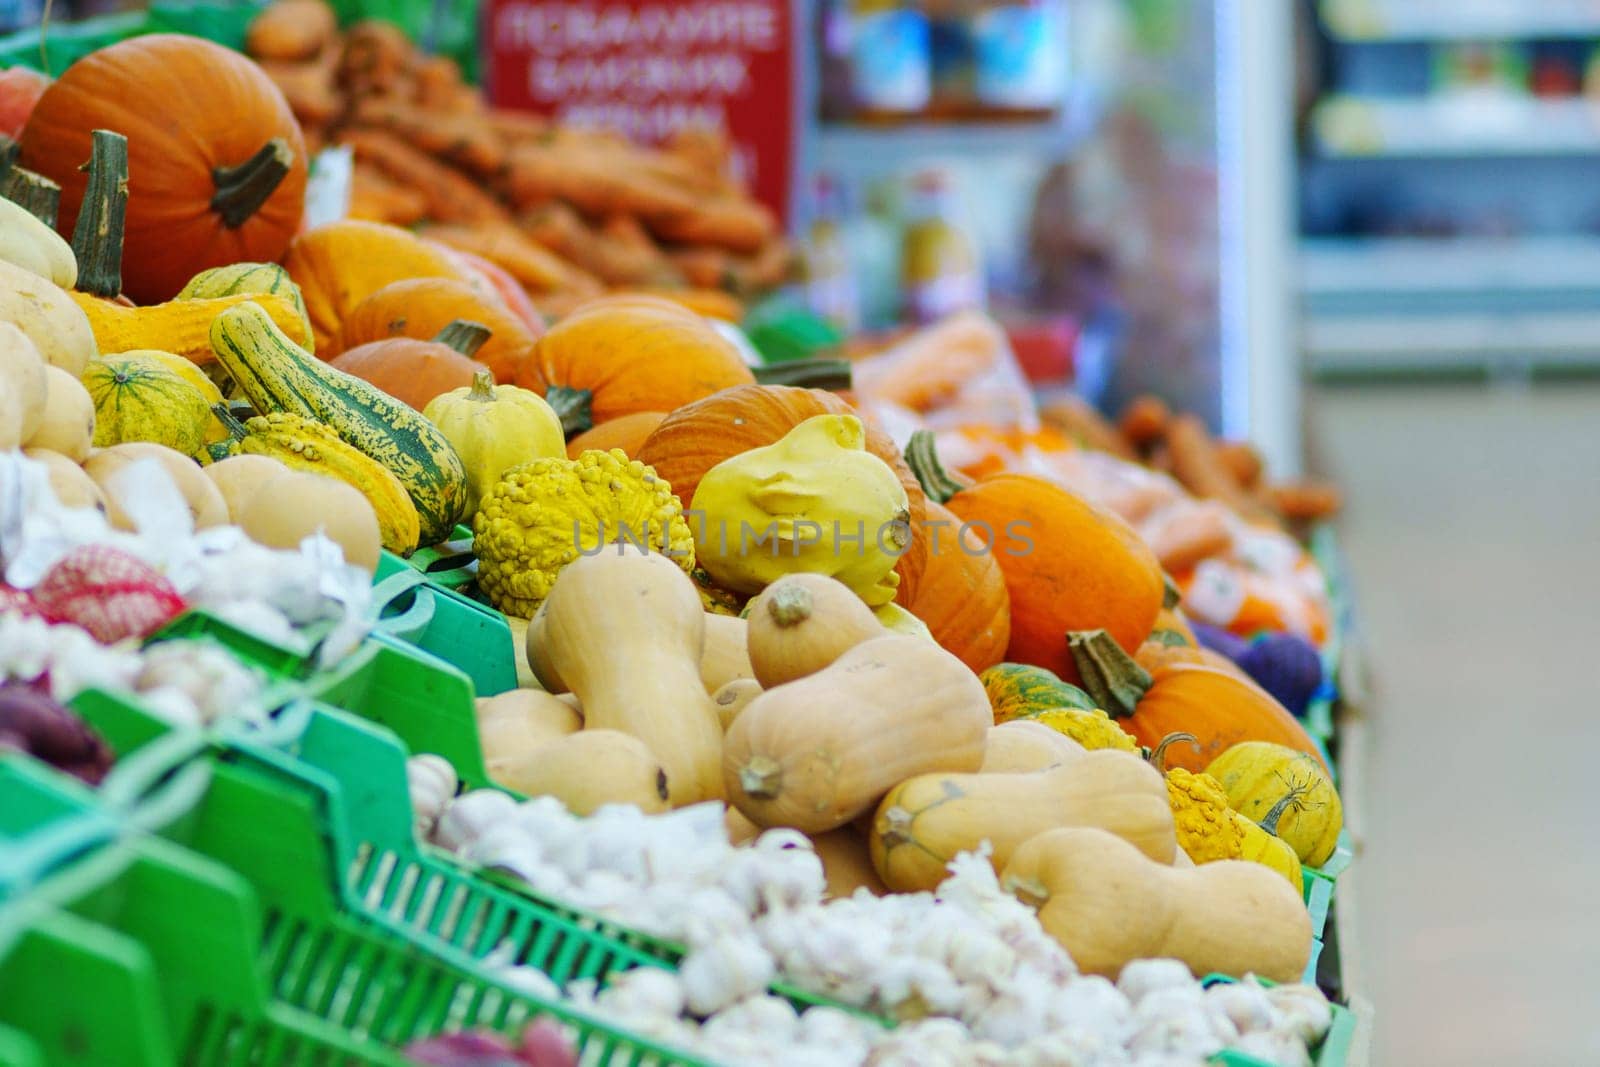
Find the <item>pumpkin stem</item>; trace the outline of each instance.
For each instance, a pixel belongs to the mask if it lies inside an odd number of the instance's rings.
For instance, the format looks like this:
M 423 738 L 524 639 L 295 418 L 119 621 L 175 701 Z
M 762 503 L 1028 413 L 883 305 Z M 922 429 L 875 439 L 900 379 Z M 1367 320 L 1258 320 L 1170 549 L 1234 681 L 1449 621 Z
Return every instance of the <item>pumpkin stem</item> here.
M 774 623 L 781 627 L 785 628 L 804 622 L 811 617 L 814 607 L 814 602 L 810 591 L 802 586 L 790 584 L 781 587 L 774 591 L 767 602 L 768 612 Z
M 444 344 L 463 356 L 473 357 L 493 333 L 487 326 L 470 320 L 457 319 L 448 324 L 432 339 L 434 343 Z
M 1192 647 L 1183 634 L 1175 630 L 1162 629 L 1153 631 L 1147 641 L 1164 647 Z
M 1164 759 L 1167 747 L 1175 742 L 1184 741 L 1190 742 L 1197 752 L 1204 752 L 1203 748 L 1196 736 L 1186 732 L 1175 732 L 1164 737 L 1150 753 L 1147 761 L 1160 773 L 1165 775 L 1167 771 Z
M 1163 571 L 1162 576 L 1164 585 L 1163 600 L 1163 608 L 1170 611 L 1180 604 L 1182 597 L 1182 591 L 1171 575 Z
M 1131 718 L 1137 705 L 1152 685 L 1152 676 L 1120 647 L 1105 630 L 1070 632 L 1067 639 L 1071 656 L 1083 681 L 1083 687 L 1099 707 L 1114 718 Z
M 103 298 L 114 298 L 122 291 L 121 265 L 123 254 L 124 224 L 128 195 L 128 161 L 127 140 L 122 134 L 96 129 L 92 134 L 91 158 L 81 169 L 87 171 L 88 179 L 84 197 L 76 222 L 71 243 L 78 265 L 77 290 Z
M 20 153 L 20 145 L 16 140 L 4 134 L 0 134 L 0 176 L 7 174 L 16 163 Z
M 769 799 L 777 796 L 781 788 L 782 768 L 776 761 L 764 756 L 754 756 L 739 771 L 740 788 L 749 796 L 764 799 Z
M 0 196 L 22 207 L 53 229 L 56 225 L 60 194 L 60 187 L 51 180 L 17 165 L 20 149 L 19 142 L 0 133 Z
M 214 168 L 213 178 L 216 189 L 210 203 L 211 209 L 219 214 L 226 226 L 235 230 L 251 219 L 273 194 L 292 168 L 295 158 L 294 151 L 284 138 L 273 138 L 248 160 L 235 166 Z
M 557 415 L 568 438 L 592 428 L 592 393 L 588 390 L 573 389 L 565 386 L 550 386 L 544 398 Z
M 1274 837 L 1278 836 L 1278 826 L 1283 816 L 1291 807 L 1297 810 L 1305 810 L 1307 806 L 1303 799 L 1311 790 L 1311 781 L 1299 784 L 1289 783 L 1286 794 L 1265 814 L 1258 824 L 1265 831 Z
M 475 371 L 471 386 L 466 399 L 472 401 L 486 403 L 493 402 L 496 398 L 492 373 L 487 370 Z
M 935 444 L 935 436 L 931 431 L 919 430 L 914 432 L 907 444 L 904 454 L 908 465 L 921 485 L 927 498 L 941 504 L 946 503 L 967 486 L 948 473 L 938 459 Z
M 772 386 L 776 385 L 801 387 L 832 391 L 848 390 L 853 386 L 852 364 L 849 360 L 820 358 L 816 359 L 796 360 L 751 369 L 757 383 Z

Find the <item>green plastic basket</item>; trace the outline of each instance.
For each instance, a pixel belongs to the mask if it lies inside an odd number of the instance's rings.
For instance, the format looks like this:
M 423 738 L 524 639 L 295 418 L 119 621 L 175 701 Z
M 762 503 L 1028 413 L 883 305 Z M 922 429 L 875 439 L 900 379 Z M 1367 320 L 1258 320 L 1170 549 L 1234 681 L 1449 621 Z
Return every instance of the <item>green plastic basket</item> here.
M 176 639 L 210 640 L 224 647 L 242 662 L 260 669 L 275 680 L 291 680 L 305 678 L 314 668 L 315 647 L 331 628 L 326 625 L 311 628 L 305 632 L 306 648 L 299 650 L 282 645 L 243 629 L 207 611 L 196 609 L 186 612 L 167 624 L 150 639 L 150 643 Z
M 44 1055 L 37 1042 L 28 1034 L 6 1025 L 0 1024 L 0 1067 L 46 1067 Z
M 384 553 L 379 565 L 374 594 L 378 602 L 378 629 L 448 661 L 469 676 L 478 695 L 489 696 L 517 688 L 516 655 L 512 631 L 503 615 L 449 587 L 430 580 L 427 575 L 408 566 L 401 558 Z

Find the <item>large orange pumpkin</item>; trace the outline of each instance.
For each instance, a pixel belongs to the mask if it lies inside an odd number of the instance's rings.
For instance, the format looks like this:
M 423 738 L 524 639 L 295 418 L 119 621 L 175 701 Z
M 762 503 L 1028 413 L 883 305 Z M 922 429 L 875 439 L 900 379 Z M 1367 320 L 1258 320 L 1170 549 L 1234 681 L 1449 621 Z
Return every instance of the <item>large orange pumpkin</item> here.
M 1047 668 L 1074 685 L 1081 681 L 1065 637 L 1071 630 L 1104 629 L 1129 653 L 1138 648 L 1149 633 L 1164 603 L 1165 581 L 1157 559 L 1132 528 L 1115 515 L 1040 477 L 1000 473 L 975 482 L 954 480 L 938 463 L 931 433 L 919 430 L 908 447 L 908 457 L 930 498 L 940 502 L 983 538 L 1005 578 L 1010 599 L 1011 633 L 1006 660 Z
M 418 411 L 443 392 L 472 386 L 476 374 L 486 368 L 470 356 L 488 338 L 488 331 L 477 325 L 458 321 L 448 326 L 432 340 L 418 340 L 402 336 L 366 343 L 346 350 L 330 362 L 331 366 L 368 382 Z
M 467 283 L 443 278 L 418 278 L 393 282 L 370 294 L 345 315 L 335 350 L 354 347 L 391 337 L 432 338 L 453 321 L 466 320 L 488 327 L 490 335 L 473 357 L 491 370 L 497 383 L 510 383 L 531 354 L 537 339 L 512 312 L 494 300 L 483 297 Z
M 586 450 L 608 451 L 614 448 L 620 449 L 631 458 L 639 453 L 645 441 L 667 416 L 664 412 L 645 411 L 619 417 L 600 424 L 568 441 L 567 446 L 569 458 L 577 459 Z
M 468 282 L 453 258 L 402 228 L 358 220 L 343 220 L 314 229 L 294 239 L 283 265 L 300 288 L 314 332 L 317 353 L 327 358 L 337 353 L 341 323 L 356 306 L 379 289 L 403 279 L 438 278 Z M 468 316 L 452 315 L 421 336 L 430 336 L 451 319 Z M 357 344 L 391 335 L 386 333 L 362 338 Z
M 21 135 L 21 164 L 62 186 L 57 228 L 70 238 L 85 194 L 86 174 L 79 169 L 90 157 L 92 131 L 99 129 L 121 133 L 128 141 L 129 194 L 124 227 L 123 290 L 139 305 L 172 299 L 199 271 L 239 262 L 272 262 L 282 258 L 303 217 L 307 171 L 306 147 L 301 132 L 281 92 L 256 64 L 238 53 L 201 39 L 173 34 L 155 34 L 122 41 L 78 59 L 42 95 Z
M 926 624 L 936 641 L 974 671 L 980 672 L 1004 660 L 1011 632 L 1009 597 L 1001 568 L 973 529 L 961 531 L 961 521 L 942 504 L 928 499 L 924 508 L 930 533 L 926 567 L 909 610 Z
M 834 393 L 802 387 L 749 384 L 727 389 L 672 411 L 646 440 L 635 458 L 657 470 L 687 507 L 706 472 L 724 460 L 751 449 L 773 444 L 806 419 L 825 414 L 851 414 L 861 418 L 863 414 Z M 903 605 L 914 600 L 925 567 L 929 535 L 925 520 L 925 492 L 890 436 L 863 417 L 867 430 L 867 450 L 889 464 L 906 490 L 911 512 L 912 543 L 895 568 L 901 579 L 896 599 Z
M 658 297 L 624 294 L 591 301 L 556 323 L 538 343 L 534 358 L 521 368 L 516 384 L 539 391 L 563 417 L 563 423 L 574 433 L 636 411 L 672 410 L 728 388 L 755 381 L 739 350 L 702 317 Z
M 1174 662 L 1147 672 L 1102 631 L 1072 634 L 1069 645 L 1088 694 L 1143 746 L 1153 748 L 1174 732 L 1194 735 L 1198 744 L 1169 747 L 1166 764 L 1199 773 L 1230 746 L 1247 741 L 1271 741 L 1322 760 L 1319 750 L 1296 718 L 1276 699 L 1240 672 L 1198 663 Z

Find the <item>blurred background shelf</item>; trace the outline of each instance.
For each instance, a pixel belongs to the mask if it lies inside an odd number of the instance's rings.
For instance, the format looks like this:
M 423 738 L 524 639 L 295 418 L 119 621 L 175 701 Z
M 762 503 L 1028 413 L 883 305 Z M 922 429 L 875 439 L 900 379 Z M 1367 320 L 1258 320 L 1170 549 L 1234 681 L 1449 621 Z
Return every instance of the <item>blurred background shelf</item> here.
M 1333 96 L 1322 101 L 1313 114 L 1312 129 L 1316 152 L 1331 158 L 1600 155 L 1600 103 L 1585 98 L 1551 99 L 1461 95 L 1424 98 Z
M 1345 42 L 1361 43 L 1434 40 L 1529 39 L 1600 36 L 1600 4 L 1592 0 L 1322 0 L 1321 14 L 1332 36 Z

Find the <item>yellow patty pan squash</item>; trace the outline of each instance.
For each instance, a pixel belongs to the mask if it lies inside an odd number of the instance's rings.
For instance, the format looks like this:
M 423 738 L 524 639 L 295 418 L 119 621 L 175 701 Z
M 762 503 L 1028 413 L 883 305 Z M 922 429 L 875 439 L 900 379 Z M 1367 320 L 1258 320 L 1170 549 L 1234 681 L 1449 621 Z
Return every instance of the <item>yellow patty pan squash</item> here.
M 701 480 L 692 500 L 697 555 L 704 570 L 723 588 L 753 594 L 784 575 L 797 572 L 820 573 L 839 580 L 875 609 L 893 600 L 898 583 L 894 566 L 910 541 L 908 498 L 896 474 L 886 463 L 866 450 L 866 433 L 860 420 L 851 415 L 819 415 L 800 423 L 774 444 L 740 453 L 714 466 Z
M 512 468 L 540 458 L 566 458 L 565 436 L 558 416 L 537 393 L 514 386 L 496 386 L 488 369 L 476 373 L 471 386 L 442 393 L 427 404 L 423 415 L 437 427 L 459 454 L 467 472 L 467 515 L 475 514 L 485 494 Z
M 617 449 L 585 451 L 576 459 L 542 458 L 511 468 L 484 494 L 473 524 L 479 567 L 478 584 L 493 606 L 508 615 L 531 619 L 564 568 L 584 554 L 594 555 L 608 545 L 628 543 L 668 556 L 687 573 L 694 569 L 694 538 L 669 484 L 650 468 Z

